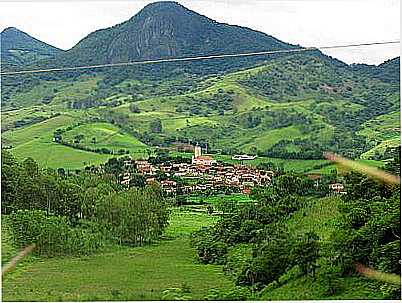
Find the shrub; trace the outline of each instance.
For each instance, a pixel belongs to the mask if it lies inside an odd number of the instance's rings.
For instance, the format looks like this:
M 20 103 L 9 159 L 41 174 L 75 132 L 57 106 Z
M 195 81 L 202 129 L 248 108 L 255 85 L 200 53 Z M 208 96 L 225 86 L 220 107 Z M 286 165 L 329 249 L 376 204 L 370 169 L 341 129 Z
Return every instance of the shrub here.
M 218 264 L 222 264 L 225 262 L 227 251 L 227 246 L 224 242 L 216 238 L 213 231 L 213 229 L 204 228 L 192 234 L 192 245 L 196 248 L 199 259 L 202 263 L 208 264 L 213 263 Z
M 94 226 L 89 225 L 85 226 L 72 227 L 69 222 L 65 217 L 51 215 L 47 215 L 46 212 L 39 210 L 20 210 L 10 215 L 10 224 L 16 245 L 22 248 L 34 243 L 37 245 L 36 253 L 40 255 L 49 257 L 63 255 L 79 255 L 92 253 L 104 245 L 104 239 L 100 232 L 95 230 Z

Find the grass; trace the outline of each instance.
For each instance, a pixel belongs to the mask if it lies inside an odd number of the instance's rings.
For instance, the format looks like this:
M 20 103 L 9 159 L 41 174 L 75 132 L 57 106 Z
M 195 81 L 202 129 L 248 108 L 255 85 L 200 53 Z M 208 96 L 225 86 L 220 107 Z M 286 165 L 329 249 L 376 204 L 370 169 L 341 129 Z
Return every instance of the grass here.
M 218 122 L 212 118 L 208 117 L 180 117 L 176 118 L 172 118 L 162 119 L 162 124 L 164 132 L 175 132 L 176 130 L 185 128 L 190 126 L 197 125 L 211 125 L 213 126 L 218 124 Z
M 243 149 L 248 149 L 254 146 L 261 150 L 266 150 L 272 147 L 272 146 L 285 138 L 290 140 L 298 138 L 302 138 L 306 136 L 303 136 L 298 128 L 294 126 L 290 126 L 288 127 L 260 132 L 252 137 L 247 139 L 250 143 L 240 144 Z
M 21 129 L 10 130 L 2 134 L 3 139 L 4 139 L 10 144 L 16 147 L 28 143 L 37 139 L 49 141 L 52 141 L 53 136 L 53 132 L 58 128 L 70 125 L 78 119 L 74 116 L 65 114 L 47 120 Z
M 400 137 L 395 137 L 395 138 L 387 140 L 382 141 L 382 142 L 373 148 L 366 152 L 361 155 L 361 158 L 364 159 L 368 159 L 376 155 L 376 154 L 381 155 L 383 155 L 387 148 L 397 147 L 401 145 Z
M 329 281 L 325 280 L 320 281 L 319 275 L 316 279 L 309 277 L 302 277 L 291 281 L 280 287 L 263 293 L 261 300 L 271 301 L 292 300 L 358 300 L 383 299 L 383 295 L 375 283 L 360 277 L 337 278 L 336 281 L 332 281 L 332 283 L 336 283 L 337 293 L 336 295 L 329 295 L 327 290 Z
M 124 149 L 128 150 L 132 153 L 139 153 L 146 154 L 145 150 L 148 146 L 134 137 L 122 131 L 116 126 L 109 123 L 89 123 L 77 127 L 67 132 L 63 133 L 63 139 L 69 142 L 73 142 L 75 137 L 82 134 L 84 137 L 80 142 L 81 145 L 93 148 L 107 148 L 114 151 L 118 151 L 120 149 Z M 97 139 L 95 143 L 91 140 L 94 138 Z
M 366 137 L 370 140 L 387 140 L 401 137 L 400 136 L 400 112 L 396 111 L 391 113 L 379 116 L 363 124 L 362 128 L 359 132 L 359 134 Z
M 329 160 L 314 160 L 292 159 L 288 159 L 265 157 L 258 157 L 253 160 L 243 161 L 243 164 L 248 165 L 255 166 L 261 163 L 266 163 L 270 162 L 274 164 L 274 165 L 278 167 L 283 166 L 285 171 L 293 171 L 299 173 L 309 172 L 314 169 L 314 166 L 322 164 L 329 163 Z M 240 161 L 231 159 L 231 156 L 225 155 L 212 155 L 217 160 L 233 164 L 237 164 L 241 163 Z
M 366 137 L 368 141 L 376 143 L 376 146 L 371 149 L 360 156 L 363 159 L 369 159 L 377 154 L 382 155 L 388 147 L 396 147 L 400 145 L 400 111 L 396 111 L 391 113 L 379 116 L 367 122 L 362 125 L 362 129 L 358 133 L 361 135 Z
M 12 235 L 7 223 L 7 218 L 4 216 L 2 216 L 1 221 L 1 262 L 2 266 L 12 259 L 18 252 L 17 248 L 13 245 Z
M 223 273 L 221 266 L 199 264 L 195 262 L 195 251 L 189 244 L 189 233 L 200 228 L 214 223 L 216 218 L 203 214 L 184 212 L 179 212 L 175 210 L 171 217 L 171 224 L 166 232 L 167 239 L 149 246 L 122 249 L 107 253 L 87 257 L 77 258 L 70 257 L 66 258 L 43 259 L 30 265 L 15 275 L 11 274 L 3 282 L 2 300 L 7 301 L 100 301 L 116 300 L 120 301 L 131 300 L 160 300 L 163 290 L 173 287 L 182 287 L 185 283 L 192 291 L 188 294 L 192 300 L 203 300 L 210 288 L 230 289 L 233 285 Z
M 71 124 L 77 120 L 77 117 L 70 115 L 61 115 L 22 129 L 11 130 L 4 133 L 3 138 L 7 143 L 13 145 L 11 151 L 17 158 L 22 159 L 29 157 L 34 159 L 43 167 L 56 168 L 63 167 L 66 169 L 79 169 L 91 164 L 98 165 L 108 160 L 112 155 L 105 155 L 79 150 L 58 144 L 52 141 L 54 131 L 58 128 Z
M 12 103 L 20 108 L 29 106 L 34 105 L 38 105 L 42 104 L 42 101 L 44 97 L 50 96 L 54 95 L 54 90 L 57 89 L 68 86 L 68 83 L 63 81 L 45 81 L 35 86 L 31 89 L 29 91 L 17 94 L 13 94 L 10 99 L 11 103 Z
M 66 169 L 81 169 L 87 166 L 94 165 L 98 165 L 107 161 L 108 159 L 117 156 L 100 154 L 76 149 L 58 144 L 53 142 L 43 142 L 40 140 L 32 140 L 26 144 L 16 147 L 11 150 L 13 154 L 19 159 L 24 159 L 31 156 L 42 167 L 51 168 L 56 169 L 62 167 Z
M 336 223 L 340 214 L 339 215 L 338 207 L 342 200 L 338 197 L 327 197 L 329 198 L 315 199 L 309 199 L 305 208 L 295 213 L 287 223 L 287 225 L 291 234 L 302 234 L 311 231 L 315 231 L 319 235 L 321 240 L 328 240 L 332 232 L 336 230 Z
M 188 196 L 187 199 L 187 203 L 192 204 L 208 204 L 217 205 L 224 202 L 239 202 L 243 203 L 252 202 L 253 200 L 247 195 L 239 193 L 238 193 L 228 195 L 222 194 L 214 195 L 206 197 L 200 195 Z

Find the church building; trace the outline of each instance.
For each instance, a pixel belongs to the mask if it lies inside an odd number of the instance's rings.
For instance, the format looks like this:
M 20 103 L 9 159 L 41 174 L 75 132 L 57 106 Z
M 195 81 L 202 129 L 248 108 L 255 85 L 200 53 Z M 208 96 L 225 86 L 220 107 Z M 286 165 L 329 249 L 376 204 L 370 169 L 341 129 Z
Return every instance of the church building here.
M 208 156 L 203 156 L 202 154 L 202 150 L 201 146 L 198 145 L 200 144 L 197 144 L 194 149 L 194 154 L 192 157 L 192 164 L 198 165 L 209 166 L 210 166 L 217 163 L 212 157 Z

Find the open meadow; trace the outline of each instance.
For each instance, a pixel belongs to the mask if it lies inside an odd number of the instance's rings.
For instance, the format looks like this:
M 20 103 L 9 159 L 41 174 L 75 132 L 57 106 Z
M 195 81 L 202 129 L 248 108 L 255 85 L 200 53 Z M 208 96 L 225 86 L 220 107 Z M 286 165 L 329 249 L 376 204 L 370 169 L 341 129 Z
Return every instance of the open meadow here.
M 163 239 L 148 246 L 131 248 L 123 248 L 111 247 L 108 252 L 84 257 L 69 257 L 46 259 L 31 257 L 12 273 L 3 280 L 2 301 L 67 301 L 150 300 L 160 300 L 163 296 L 162 292 L 170 288 L 185 288 L 189 290 L 186 294 L 193 300 L 203 300 L 211 288 L 229 289 L 234 285 L 224 274 L 221 266 L 213 265 L 202 265 L 196 261 L 194 248 L 190 247 L 189 238 L 190 233 L 215 222 L 217 217 L 209 216 L 204 213 L 181 212 L 177 209 L 174 209 L 167 229 Z M 15 252 L 6 238 L 2 243 L 2 253 L 3 257 Z

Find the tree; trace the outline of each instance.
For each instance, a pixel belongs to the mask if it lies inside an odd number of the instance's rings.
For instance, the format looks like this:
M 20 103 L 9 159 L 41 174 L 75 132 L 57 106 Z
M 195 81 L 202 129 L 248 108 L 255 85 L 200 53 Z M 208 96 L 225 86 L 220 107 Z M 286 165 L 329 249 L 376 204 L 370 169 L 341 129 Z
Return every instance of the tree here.
M 75 136 L 74 139 L 74 143 L 80 143 L 82 139 L 83 140 L 84 139 L 84 135 L 80 134 L 79 134 Z
M 133 103 L 130 103 L 129 108 L 129 110 L 133 113 L 139 113 L 141 112 L 137 104 Z
M 129 186 L 132 187 L 138 187 L 142 188 L 145 187 L 146 183 L 146 177 L 140 174 L 132 174 L 130 180 Z
M 158 118 L 154 120 L 150 123 L 150 131 L 153 133 L 161 133 L 162 131 L 162 123 L 160 119 Z
M 212 205 L 208 205 L 207 207 L 207 211 L 209 215 L 212 215 L 214 211 L 214 209 Z
M 39 168 L 37 163 L 31 158 L 27 158 L 23 161 L 22 165 L 25 171 L 29 177 L 33 177 L 37 176 L 39 172 Z
M 186 204 L 187 200 L 186 196 L 184 195 L 177 195 L 176 198 L 176 204 L 177 206 L 181 206 L 185 204 Z
M 167 180 L 168 178 L 167 174 L 164 172 L 160 170 L 158 170 L 157 172 L 156 170 L 156 174 L 155 176 L 156 180 L 161 181 Z
M 316 262 L 319 256 L 319 236 L 314 232 L 309 232 L 297 239 L 292 249 L 291 255 L 293 260 L 294 264 L 299 266 L 303 274 L 310 274 L 315 275 L 315 270 L 318 266 Z
M 289 253 L 289 247 L 287 239 L 273 238 L 256 248 L 258 249 L 252 253 L 256 255 L 251 261 L 244 269 L 237 279 L 237 284 L 239 285 L 250 286 L 259 283 L 266 285 L 275 281 L 279 284 L 279 279 L 286 271 L 289 267 L 291 261 Z

